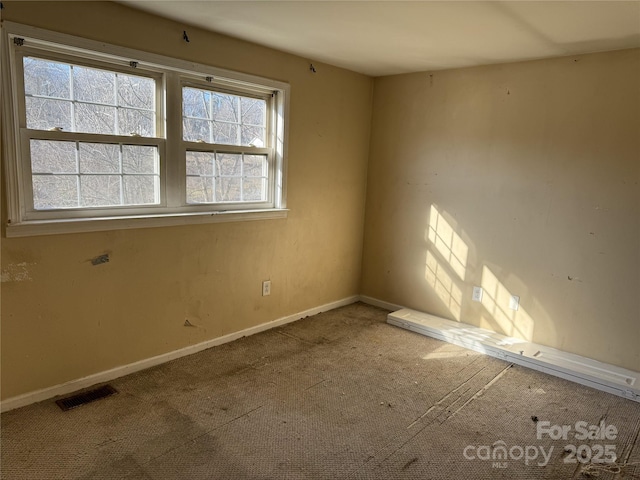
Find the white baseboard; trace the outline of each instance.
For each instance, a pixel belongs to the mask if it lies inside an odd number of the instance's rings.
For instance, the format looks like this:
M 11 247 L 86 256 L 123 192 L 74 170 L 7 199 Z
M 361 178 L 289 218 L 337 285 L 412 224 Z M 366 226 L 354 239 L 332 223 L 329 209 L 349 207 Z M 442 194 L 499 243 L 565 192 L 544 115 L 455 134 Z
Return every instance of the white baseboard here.
M 372 297 L 364 295 L 360 295 L 359 300 L 364 303 L 374 306 L 392 311 L 396 311 L 405 307 L 398 305 L 388 302 Z
M 9 398 L 0 402 L 0 412 L 4 412 L 62 395 L 68 394 L 97 384 L 110 381 L 120 377 L 146 369 L 175 359 L 186 356 L 226 343 L 311 316 L 354 303 L 360 300 L 359 296 L 355 295 L 268 322 L 236 332 L 180 349 L 101 372 L 61 384 Z
M 577 355 L 512 337 L 508 337 L 489 330 L 467 324 L 444 319 L 436 316 L 408 309 L 401 309 L 388 315 L 388 323 L 428 336 L 523 366 L 635 401 L 640 403 L 640 373 Z
M 185 356 L 311 316 L 351 304 L 358 301 L 395 312 L 389 315 L 389 323 L 506 360 L 607 392 L 640 402 L 640 373 L 627 370 L 550 348 L 522 341 L 510 342 L 509 338 L 493 332 L 468 325 L 442 319 L 426 314 L 405 309 L 404 315 L 399 312 L 404 307 L 364 295 L 355 295 L 220 337 L 163 354 L 57 385 L 10 398 L 0 402 L 0 412 L 4 412 L 58 396 L 67 394 L 155 366 Z M 483 338 L 483 343 L 478 342 L 478 337 L 472 334 L 466 337 L 460 333 L 474 328 Z M 436 319 L 431 328 L 424 316 Z M 411 319 L 406 312 L 418 314 Z M 611 378 L 602 378 L 603 372 Z

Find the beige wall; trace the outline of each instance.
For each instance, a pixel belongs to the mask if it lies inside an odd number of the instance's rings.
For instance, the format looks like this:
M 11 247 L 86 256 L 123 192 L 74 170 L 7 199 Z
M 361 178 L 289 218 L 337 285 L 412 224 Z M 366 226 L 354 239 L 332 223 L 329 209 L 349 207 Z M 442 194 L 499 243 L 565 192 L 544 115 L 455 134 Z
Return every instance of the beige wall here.
M 371 139 L 363 263 L 363 294 L 510 334 L 523 336 L 543 344 L 640 371 L 640 49 L 504 65 L 376 78 Z M 473 284 L 486 287 L 483 303 L 471 302 Z M 508 294 L 521 296 L 521 308 L 517 313 L 508 309 Z
M 281 220 L 146 229 L 2 240 L 2 399 L 11 397 L 191 345 L 358 293 L 527 338 L 551 346 L 640 371 L 640 189 L 640 50 L 633 50 L 506 65 L 376 78 L 372 123 L 371 78 L 314 62 L 319 73 L 310 74 L 307 60 L 145 14 L 117 4 L 86 2 L 8 2 L 2 14 L 5 19 L 120 45 L 286 81 L 292 85 L 288 185 L 289 218 Z M 483 303 L 470 302 L 472 285 L 485 286 Z M 88 260 L 108 251 L 111 262 L 94 268 Z M 261 282 L 269 277 L 273 283 L 271 297 L 260 297 Z M 508 294 L 522 297 L 517 314 L 507 308 Z M 191 43 L 181 41 L 183 28 L 187 28 Z M 368 214 L 363 228 L 366 189 Z M 183 327 L 185 317 L 198 327 Z
M 288 173 L 288 206 L 291 210 L 286 220 L 276 220 L 11 239 L 2 238 L 2 398 L 7 398 L 168 352 L 359 293 L 366 175 L 373 81 L 368 77 L 314 62 L 318 73 L 311 74 L 307 60 L 142 13 L 117 4 L 90 2 L 57 3 L 4 2 L 3 19 L 290 82 L 291 98 Z M 92 266 L 88 260 L 107 251 L 112 256 L 109 264 Z M 261 281 L 272 279 L 272 296 L 261 297 Z M 191 43 L 182 42 L 182 31 L 187 28 Z M 186 317 L 196 328 L 183 327 Z

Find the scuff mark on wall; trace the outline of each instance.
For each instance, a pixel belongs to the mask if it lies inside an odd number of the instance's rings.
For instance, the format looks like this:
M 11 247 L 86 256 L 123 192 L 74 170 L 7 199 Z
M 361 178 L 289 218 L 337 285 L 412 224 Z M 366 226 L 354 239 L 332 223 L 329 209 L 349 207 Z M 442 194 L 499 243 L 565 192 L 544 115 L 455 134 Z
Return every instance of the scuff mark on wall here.
M 22 263 L 11 264 L 7 265 L 6 269 L 3 269 L 0 275 L 0 282 L 4 283 L 7 282 L 20 282 L 31 281 L 33 280 L 30 273 L 30 267 L 36 264 L 34 263 L 20 262 Z
M 106 263 L 110 262 L 110 256 L 109 252 L 104 254 L 100 255 L 91 259 L 91 264 L 94 266 L 100 265 Z

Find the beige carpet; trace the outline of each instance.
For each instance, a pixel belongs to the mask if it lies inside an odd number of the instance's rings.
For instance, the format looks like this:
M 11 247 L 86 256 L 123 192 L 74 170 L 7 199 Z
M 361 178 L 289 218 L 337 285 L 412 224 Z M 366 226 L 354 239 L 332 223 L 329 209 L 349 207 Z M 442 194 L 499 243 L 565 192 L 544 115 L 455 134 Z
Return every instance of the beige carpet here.
M 609 479 L 640 478 L 640 404 L 491 358 L 386 324 L 386 311 L 362 304 L 354 304 L 187 357 L 110 382 L 120 394 L 65 412 L 51 400 L 1 415 L 1 474 L 6 480 L 83 479 L 454 479 Z M 575 439 L 577 421 L 596 426 L 602 421 L 618 430 L 614 439 Z M 549 427 L 567 425 L 571 427 L 566 440 L 536 434 L 546 421 Z M 611 458 L 616 455 L 615 463 L 593 463 Z

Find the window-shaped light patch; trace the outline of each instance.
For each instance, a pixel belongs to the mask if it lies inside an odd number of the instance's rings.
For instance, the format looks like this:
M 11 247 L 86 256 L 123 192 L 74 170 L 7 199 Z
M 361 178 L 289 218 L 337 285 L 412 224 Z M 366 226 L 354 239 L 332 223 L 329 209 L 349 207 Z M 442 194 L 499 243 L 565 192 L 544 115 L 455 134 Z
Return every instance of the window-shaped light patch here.
M 431 205 L 429 220 L 429 225 L 427 234 L 428 238 L 447 262 L 453 271 L 457 274 L 460 279 L 464 280 L 465 276 L 468 253 L 468 246 L 454 230 L 450 224 L 438 210 L 435 205 Z
M 485 265 L 482 270 L 482 276 L 481 283 L 484 293 L 482 300 L 482 304 L 491 317 L 490 327 L 495 330 L 495 324 L 497 324 L 505 335 L 531 341 L 533 337 L 535 322 L 522 306 L 516 311 L 508 308 L 512 294 L 491 269 Z
M 183 139 L 187 141 L 244 146 L 266 147 L 266 121 L 267 103 L 265 99 L 234 95 L 226 93 L 188 87 L 183 87 Z
M 266 155 L 257 155 L 216 152 L 204 152 L 186 151 L 186 180 L 187 202 L 191 204 L 206 203 L 221 203 L 262 202 L 267 200 L 267 187 L 268 163 Z
M 155 137 L 156 114 L 155 101 L 155 79 L 133 75 L 30 57 L 23 57 L 27 128 L 38 130 L 59 130 L 73 132 L 113 135 L 139 135 L 145 137 Z
M 435 256 L 431 251 L 427 251 L 426 258 L 426 263 L 425 278 L 436 294 L 449 310 L 456 320 L 460 321 L 461 316 L 462 292 L 456 282 L 447 272 L 447 268 L 439 262 Z
M 158 204 L 160 200 L 159 179 L 159 163 L 157 147 L 135 145 L 43 140 L 30 140 L 34 209 L 39 210 L 91 207 L 129 206 Z

